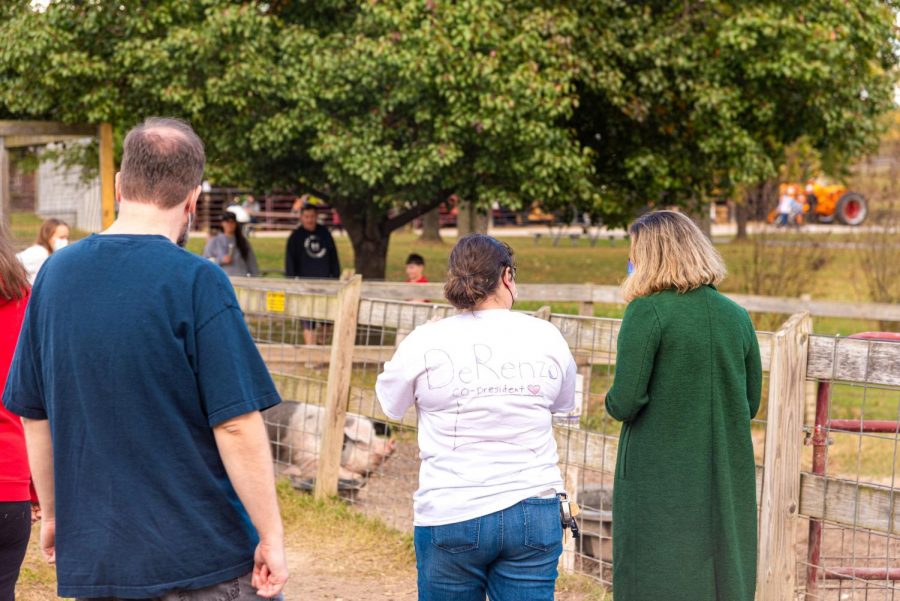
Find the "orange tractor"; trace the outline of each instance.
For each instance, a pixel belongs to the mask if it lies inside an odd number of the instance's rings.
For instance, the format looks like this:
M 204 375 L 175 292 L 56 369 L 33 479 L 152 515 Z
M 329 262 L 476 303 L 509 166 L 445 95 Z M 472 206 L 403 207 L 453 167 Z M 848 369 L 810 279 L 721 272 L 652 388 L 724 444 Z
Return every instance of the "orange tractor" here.
M 790 195 L 794 196 L 799 209 L 792 215 L 793 224 L 812 223 L 832 223 L 836 220 L 844 225 L 855 226 L 862 224 L 868 215 L 868 207 L 866 199 L 859 193 L 851 191 L 842 185 L 823 185 L 815 181 L 811 181 L 805 185 L 793 183 L 780 184 L 779 196 Z M 777 207 L 768 214 L 768 223 L 775 223 L 779 216 Z

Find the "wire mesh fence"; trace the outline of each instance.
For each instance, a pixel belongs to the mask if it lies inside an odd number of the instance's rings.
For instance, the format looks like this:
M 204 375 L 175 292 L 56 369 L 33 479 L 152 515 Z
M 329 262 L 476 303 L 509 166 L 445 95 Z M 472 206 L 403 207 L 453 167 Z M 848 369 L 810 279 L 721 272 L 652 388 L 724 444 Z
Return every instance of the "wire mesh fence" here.
M 802 530 L 801 545 L 806 552 L 798 554 L 798 572 L 801 588 L 807 600 L 841 600 L 900 601 L 900 489 L 898 485 L 898 465 L 900 454 L 900 343 L 891 340 L 897 335 L 875 333 L 859 338 L 813 337 L 810 343 L 810 390 L 806 411 L 806 447 L 803 460 L 804 478 L 808 481 L 801 500 Z
M 812 337 L 802 351 L 808 379 L 795 373 L 793 383 L 807 390 L 794 431 L 785 434 L 785 445 L 798 447 L 797 509 L 785 516 L 799 535 L 790 541 L 789 563 L 795 572 L 791 585 L 799 600 L 900 600 L 900 497 L 897 493 L 898 433 L 900 417 L 900 343 Z M 337 424 L 342 440 L 337 492 L 359 510 L 405 532 L 413 528 L 412 502 L 418 481 L 419 461 L 414 407 L 400 420 L 390 420 L 382 413 L 374 391 L 376 378 L 402 339 L 418 326 L 453 313 L 452 307 L 441 304 L 360 298 L 349 345 L 335 354 L 335 322 L 341 310 L 339 294 L 288 282 L 279 290 L 270 282 L 244 283 L 237 290 L 251 331 L 285 402 L 266 416 L 279 473 L 290 478 L 297 489 L 314 489 L 323 437 L 330 426 L 326 400 L 340 372 L 333 363 L 343 356 L 350 361 L 345 410 Z M 576 410 L 553 420 L 561 467 L 567 488 L 584 510 L 578 518 L 581 535 L 575 541 L 568 534 L 560 567 L 587 574 L 607 586 L 612 586 L 612 489 L 620 424 L 607 416 L 603 400 L 613 381 L 620 320 L 550 314 L 546 307 L 533 313 L 555 325 L 568 343 L 578 367 Z M 760 410 L 751 427 L 757 465 L 758 496 L 761 492 L 766 469 L 781 471 L 783 449 L 766 440 L 771 411 L 780 416 L 787 397 L 768 375 L 771 361 L 784 361 L 783 355 L 773 355 L 775 333 L 758 332 L 765 376 Z M 817 446 L 816 431 L 828 438 L 826 462 L 813 465 Z M 828 417 L 823 431 L 816 410 L 818 397 L 828 400 Z M 764 524 L 775 519 L 761 510 L 760 536 L 779 528 Z M 772 558 L 761 555 L 761 576 Z M 872 431 L 868 420 L 878 421 L 882 431 Z M 779 450 L 766 460 L 766 446 Z M 848 419 L 867 420 L 861 425 L 847 424 Z

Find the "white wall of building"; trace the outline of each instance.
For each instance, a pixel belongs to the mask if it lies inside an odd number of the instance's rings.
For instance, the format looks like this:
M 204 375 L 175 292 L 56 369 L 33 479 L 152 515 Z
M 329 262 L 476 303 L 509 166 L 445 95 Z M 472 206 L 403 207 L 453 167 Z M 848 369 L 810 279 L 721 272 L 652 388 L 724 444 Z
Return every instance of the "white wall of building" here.
M 54 217 L 65 221 L 75 227 L 92 233 L 102 230 L 101 217 L 101 190 L 99 178 L 95 177 L 85 183 L 82 178 L 82 169 L 77 166 L 66 166 L 56 159 L 40 162 L 36 178 L 36 197 L 35 210 L 37 214 L 44 218 Z

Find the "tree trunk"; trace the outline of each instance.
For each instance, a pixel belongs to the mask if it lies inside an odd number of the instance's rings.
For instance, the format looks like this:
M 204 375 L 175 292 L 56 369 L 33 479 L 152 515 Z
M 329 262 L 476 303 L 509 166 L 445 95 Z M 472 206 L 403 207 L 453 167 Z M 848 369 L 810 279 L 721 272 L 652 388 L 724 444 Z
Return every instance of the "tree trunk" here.
M 373 238 L 366 237 L 358 238 L 351 236 L 351 241 L 354 251 L 355 260 L 354 265 L 357 274 L 361 274 L 364 280 L 385 280 L 387 256 L 390 234 Z
M 422 215 L 422 211 L 434 207 L 436 203 L 424 205 L 415 210 L 408 211 L 398 216 L 391 217 L 386 208 L 378 205 L 370 199 L 355 201 L 333 196 L 328 200 L 338 210 L 354 251 L 354 266 L 356 273 L 369 280 L 386 280 L 387 255 L 391 232 L 407 224 L 417 217 Z M 398 272 L 395 277 L 402 277 Z
M 749 218 L 749 209 L 747 205 L 750 199 L 746 198 L 735 204 L 735 214 L 737 227 L 736 240 L 747 240 L 747 226 Z
M 457 206 L 458 210 L 457 219 L 457 224 L 458 236 L 461 237 L 471 233 L 481 233 L 486 234 L 489 226 L 489 211 L 483 212 L 478 210 L 475 204 L 469 201 L 460 201 Z
M 711 219 L 710 214 L 711 206 L 709 202 L 697 201 L 694 204 L 694 209 L 691 216 L 694 221 L 704 234 L 709 238 L 711 238 Z
M 736 206 L 737 212 L 737 239 L 742 240 L 747 238 L 747 226 L 750 221 L 766 221 L 769 209 L 777 203 L 778 193 L 778 180 L 768 180 L 754 185 L 749 188 L 743 201 Z
M 422 216 L 422 233 L 419 239 L 424 242 L 443 242 L 440 233 L 440 208 L 435 208 Z
M 391 233 L 387 229 L 389 218 L 387 211 L 370 200 L 353 202 L 339 197 L 333 197 L 329 200 L 342 217 L 342 222 L 350 240 L 354 253 L 354 270 L 366 280 L 384 280 L 386 275 L 387 252 Z

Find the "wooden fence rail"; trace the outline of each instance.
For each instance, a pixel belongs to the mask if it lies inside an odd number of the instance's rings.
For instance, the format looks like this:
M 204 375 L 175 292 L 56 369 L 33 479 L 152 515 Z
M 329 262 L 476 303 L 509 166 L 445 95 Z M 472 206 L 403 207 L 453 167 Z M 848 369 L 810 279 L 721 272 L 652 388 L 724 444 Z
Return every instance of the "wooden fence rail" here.
M 815 317 L 831 317 L 900 322 L 900 305 L 884 303 L 859 303 L 784 297 L 773 297 L 728 293 L 727 296 L 751 312 L 789 314 L 804 311 Z M 524 283 L 516 285 L 520 301 L 555 302 L 576 302 L 582 305 L 580 314 L 585 314 L 585 309 L 594 303 L 609 304 L 624 304 L 618 286 L 583 284 L 531 284 Z M 391 282 L 364 281 L 361 295 L 368 299 L 403 300 L 422 298 L 437 300 L 443 299 L 443 283 L 415 284 Z M 308 294 L 335 295 L 341 284 L 336 280 L 296 280 L 257 278 L 233 278 L 235 285 L 247 288 L 301 292 Z

